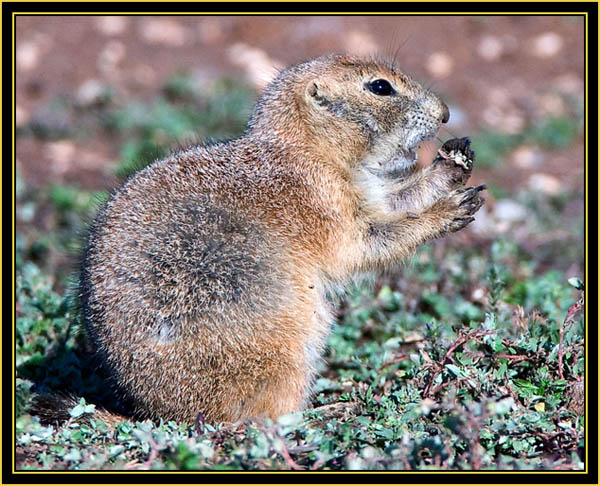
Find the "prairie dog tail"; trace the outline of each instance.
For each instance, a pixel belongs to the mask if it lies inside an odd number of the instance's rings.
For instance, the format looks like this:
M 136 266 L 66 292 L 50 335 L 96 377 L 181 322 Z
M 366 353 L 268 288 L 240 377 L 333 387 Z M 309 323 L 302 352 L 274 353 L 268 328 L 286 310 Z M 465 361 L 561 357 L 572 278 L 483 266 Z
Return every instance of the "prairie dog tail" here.
M 80 404 L 80 397 L 70 394 L 58 392 L 51 392 L 38 395 L 34 398 L 33 403 L 30 407 L 29 412 L 33 415 L 39 416 L 41 422 L 47 424 L 55 424 L 65 422 L 73 418 L 70 412 L 75 407 Z M 96 407 L 92 413 L 83 413 L 75 418 L 79 422 L 87 423 L 91 419 L 101 419 L 108 427 L 113 427 L 125 421 L 133 419 L 92 403 Z

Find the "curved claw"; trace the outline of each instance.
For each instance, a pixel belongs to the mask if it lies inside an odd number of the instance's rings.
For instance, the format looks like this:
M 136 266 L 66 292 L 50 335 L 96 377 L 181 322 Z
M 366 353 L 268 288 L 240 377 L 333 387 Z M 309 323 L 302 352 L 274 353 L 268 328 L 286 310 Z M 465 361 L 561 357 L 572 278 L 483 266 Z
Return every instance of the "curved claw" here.
M 460 203 L 462 204 L 472 199 L 481 191 L 487 189 L 487 186 L 484 184 L 478 186 L 464 189 L 465 190 L 458 190 L 461 192 L 466 192 L 465 196 L 461 199 Z

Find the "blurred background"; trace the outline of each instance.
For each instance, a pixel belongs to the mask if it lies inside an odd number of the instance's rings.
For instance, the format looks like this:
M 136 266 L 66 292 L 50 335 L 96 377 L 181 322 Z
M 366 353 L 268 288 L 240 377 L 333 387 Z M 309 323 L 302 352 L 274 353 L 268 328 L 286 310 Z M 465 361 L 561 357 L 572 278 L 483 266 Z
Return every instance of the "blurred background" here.
M 464 235 L 468 244 L 486 243 L 500 236 L 518 243 L 522 250 L 535 257 L 535 272 L 554 268 L 570 276 L 583 274 L 584 168 L 583 124 L 584 102 L 584 25 L 582 17 L 546 16 L 488 17 L 352 16 L 90 16 L 18 17 L 16 23 L 17 227 L 18 265 L 30 259 L 55 278 L 57 287 L 71 270 L 69 248 L 90 212 L 122 178 L 181 144 L 236 137 L 243 131 L 251 106 L 266 83 L 282 68 L 308 58 L 332 52 L 393 57 L 403 70 L 438 93 L 451 108 L 450 124 L 439 133 L 442 140 L 455 136 L 471 136 L 477 156 L 472 182 L 488 184 L 488 202 Z M 441 142 L 433 141 L 422 147 L 421 161 L 429 161 Z
M 582 469 L 584 445 L 584 322 L 573 318 L 582 287 L 575 277 L 584 278 L 584 141 L 585 45 L 583 16 L 455 16 L 433 17 L 405 16 L 195 16 L 80 16 L 26 17 L 16 18 L 16 273 L 17 458 L 21 468 L 150 467 L 141 447 L 133 458 L 129 441 L 122 458 L 101 449 L 115 443 L 94 434 L 99 454 L 81 454 L 55 444 L 88 444 L 79 434 L 44 428 L 25 414 L 33 392 L 64 389 L 99 404 L 111 394 L 86 346 L 67 289 L 88 222 L 112 189 L 137 169 L 185 144 L 239 137 L 262 87 L 283 67 L 333 51 L 393 57 L 401 69 L 435 91 L 450 106 L 451 118 L 435 140 L 422 145 L 420 160 L 428 164 L 444 140 L 468 135 L 477 154 L 471 185 L 487 183 L 486 204 L 465 230 L 422 246 L 399 270 L 377 278 L 374 285 L 354 288 L 338 306 L 338 320 L 329 337 L 312 407 L 353 399 L 364 405 L 343 425 L 313 425 L 294 434 L 308 437 L 329 454 L 295 453 L 294 458 L 308 468 L 401 468 Z M 209 462 L 167 448 L 151 467 L 196 468 L 220 466 L 234 469 L 289 468 L 285 461 L 272 465 L 252 456 L 261 446 L 241 455 L 224 453 Z M 380 448 L 367 453 L 360 452 L 366 442 Z M 433 397 L 443 410 L 429 414 Z M 442 375 L 435 365 L 451 358 Z M 514 408 L 499 407 L 510 394 Z M 36 434 L 45 442 L 30 444 Z

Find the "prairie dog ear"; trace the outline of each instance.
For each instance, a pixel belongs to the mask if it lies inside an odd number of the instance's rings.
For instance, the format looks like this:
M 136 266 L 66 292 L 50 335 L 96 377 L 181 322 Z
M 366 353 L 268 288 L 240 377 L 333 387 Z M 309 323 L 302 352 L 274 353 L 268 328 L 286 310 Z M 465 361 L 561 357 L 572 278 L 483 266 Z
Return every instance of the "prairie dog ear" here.
M 322 80 L 318 79 L 311 79 L 307 84 L 305 90 L 305 99 L 307 103 L 322 108 L 329 104 L 329 94 L 327 88 L 325 84 Z

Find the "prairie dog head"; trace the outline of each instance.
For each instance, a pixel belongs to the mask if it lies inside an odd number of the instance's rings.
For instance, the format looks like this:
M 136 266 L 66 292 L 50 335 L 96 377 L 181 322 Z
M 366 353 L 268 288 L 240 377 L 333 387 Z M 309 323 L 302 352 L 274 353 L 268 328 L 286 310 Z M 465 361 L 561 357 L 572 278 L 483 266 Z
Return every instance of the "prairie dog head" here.
M 448 108 L 436 95 L 424 89 L 416 82 L 389 63 L 341 55 L 331 55 L 318 58 L 283 71 L 267 89 L 258 104 L 249 124 L 249 133 L 268 130 L 275 137 L 289 137 L 298 132 L 321 153 L 337 157 L 354 168 L 361 168 L 379 176 L 409 168 L 417 162 L 416 150 L 421 142 L 434 137 L 442 124 L 449 120 Z M 288 133 L 282 130 L 280 124 L 287 122 Z

